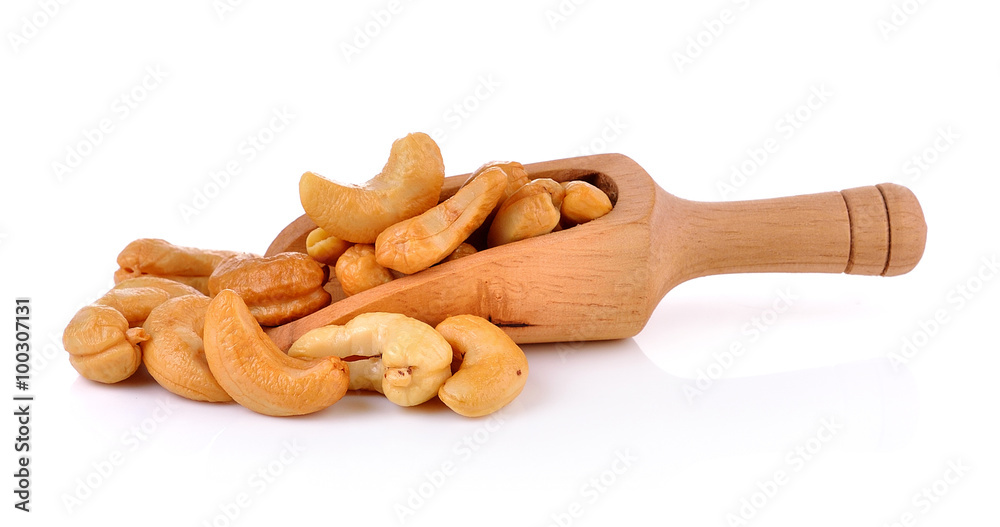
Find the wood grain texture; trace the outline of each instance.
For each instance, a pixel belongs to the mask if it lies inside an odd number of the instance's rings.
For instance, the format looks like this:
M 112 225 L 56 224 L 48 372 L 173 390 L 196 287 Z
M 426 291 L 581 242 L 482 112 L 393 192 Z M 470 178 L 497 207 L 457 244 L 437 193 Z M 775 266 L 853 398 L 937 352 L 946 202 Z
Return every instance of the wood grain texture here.
M 494 322 L 519 343 L 597 340 L 631 337 L 640 331 L 662 297 L 678 284 L 696 277 L 727 273 L 762 272 L 818 272 L 892 275 L 912 269 L 922 253 L 926 227 L 917 201 L 907 189 L 892 185 L 767 200 L 713 203 L 684 200 L 662 190 L 636 162 L 621 154 L 607 154 L 524 165 L 531 178 L 547 177 L 560 181 L 583 178 L 605 191 L 616 206 L 609 214 L 586 224 L 491 249 L 433 267 L 336 302 L 322 310 L 267 332 L 279 347 L 286 350 L 295 339 L 314 327 L 344 323 L 362 312 L 383 311 L 401 313 L 435 325 L 450 315 L 476 314 Z M 304 238 L 314 226 L 308 218 L 299 218 L 281 232 L 267 252 L 304 251 Z M 440 199 L 451 196 L 468 177 L 464 175 L 447 178 Z M 885 206 L 876 206 L 874 193 L 885 197 Z M 879 236 L 879 225 L 885 225 L 886 237 Z
M 850 274 L 881 275 L 886 268 L 889 252 L 889 231 L 888 214 L 882 194 L 875 186 L 842 190 L 849 214 L 852 243 L 851 255 L 845 272 Z

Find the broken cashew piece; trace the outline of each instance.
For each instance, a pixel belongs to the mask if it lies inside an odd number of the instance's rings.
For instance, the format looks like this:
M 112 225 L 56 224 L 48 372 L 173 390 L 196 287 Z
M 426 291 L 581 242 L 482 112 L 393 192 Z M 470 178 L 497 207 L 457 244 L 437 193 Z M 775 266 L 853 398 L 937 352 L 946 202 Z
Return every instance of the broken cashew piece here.
M 503 203 L 492 223 L 487 238 L 487 247 L 494 247 L 551 232 L 560 222 L 560 209 L 565 193 L 563 187 L 552 179 L 541 178 L 534 180 L 520 188 Z
M 222 388 L 238 403 L 258 413 L 274 416 L 304 415 L 324 409 L 335 403 L 345 394 L 349 384 L 348 368 L 337 356 L 306 360 L 290 357 L 278 349 L 263 331 L 242 299 L 233 290 L 223 290 L 210 302 L 205 316 L 204 337 L 205 355 L 211 372 Z
M 325 232 L 342 240 L 354 243 L 374 243 L 379 233 L 391 225 L 424 212 L 437 204 L 444 179 L 444 166 L 438 146 L 427 134 L 413 133 L 393 143 L 388 160 L 381 173 L 362 186 L 339 184 L 310 172 L 303 173 L 299 185 L 300 200 L 307 215 Z
M 528 363 L 523 351 L 499 328 L 481 317 L 470 315 L 460 315 L 447 318 L 435 328 L 450 344 L 460 365 L 457 372 L 445 382 L 438 392 L 439 398 L 450 408 L 461 415 L 469 417 L 479 417 L 495 412 L 509 403 L 520 394 L 526 382 L 528 371 Z
M 147 276 L 123 281 L 95 302 L 80 309 L 69 322 L 63 333 L 63 344 L 70 357 L 70 362 L 80 375 L 90 380 L 109 384 L 119 382 L 131 376 L 141 363 L 141 351 L 139 343 L 148 339 L 148 334 L 140 327 L 153 309 L 170 298 L 183 295 L 202 295 L 199 291 L 186 285 L 162 278 Z
M 219 384 L 210 371 L 204 351 L 203 336 L 205 317 L 211 298 L 201 295 L 186 295 L 167 300 L 152 310 L 142 327 L 150 338 L 141 344 L 142 361 L 153 378 L 168 391 L 191 400 L 213 402 L 228 402 L 233 400 Z
M 306 246 L 307 254 L 315 260 L 323 264 L 330 265 L 335 265 L 342 254 L 355 244 L 340 239 L 327 233 L 321 228 L 316 228 L 308 234 L 306 241 Z
M 309 314 L 329 304 L 332 296 L 322 288 L 326 281 L 326 273 L 321 265 L 306 254 L 287 252 L 267 257 L 262 257 L 250 254 L 242 254 L 228 259 L 218 266 L 209 279 L 209 290 L 213 296 L 225 289 L 231 289 L 241 296 L 259 323 L 266 326 L 277 326 Z
M 435 396 L 440 388 L 451 375 L 452 350 L 444 338 L 429 325 L 404 315 L 391 313 L 368 313 L 359 315 L 343 326 L 326 326 L 309 331 L 293 343 L 288 353 L 291 357 L 308 358 L 334 356 L 344 358 L 350 369 L 350 389 L 374 390 L 385 394 L 390 401 L 401 406 L 411 406 L 423 403 Z
M 411 274 L 427 268 L 448 256 L 481 225 L 502 197 L 507 181 L 507 176 L 501 169 L 494 167 L 486 170 L 460 189 L 450 198 L 420 215 L 394 224 L 379 235 L 376 242 L 376 255 L 378 263 L 385 267 L 407 274 Z
M 224 260 L 239 253 L 228 251 L 217 251 L 177 246 L 161 239 L 138 239 L 128 244 L 117 257 L 117 262 L 120 267 L 114 274 L 116 284 L 126 279 L 149 275 L 161 277 L 189 285 L 208 295 L 207 282 L 215 267 Z
M 375 255 L 375 246 L 367 244 L 356 244 L 347 250 L 336 262 L 335 273 L 337 279 L 346 295 L 350 296 L 391 281 L 395 278 L 389 270 L 377 263 Z
M 603 216 L 612 211 L 612 204 L 608 196 L 596 186 L 581 180 L 573 180 L 562 183 L 565 193 L 561 207 L 561 222 L 564 227 L 568 227 L 588 222 Z

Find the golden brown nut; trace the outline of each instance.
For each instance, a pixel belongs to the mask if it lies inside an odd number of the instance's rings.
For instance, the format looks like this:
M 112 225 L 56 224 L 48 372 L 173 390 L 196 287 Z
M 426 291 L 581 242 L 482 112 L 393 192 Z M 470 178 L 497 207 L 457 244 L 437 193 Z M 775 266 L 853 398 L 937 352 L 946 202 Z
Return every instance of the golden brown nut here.
M 459 259 L 476 253 L 477 252 L 476 248 L 472 245 L 468 243 L 462 243 L 448 256 L 444 259 L 441 263 L 447 262 Z
M 380 234 L 376 242 L 376 254 L 378 263 L 385 267 L 409 274 L 425 269 L 447 257 L 483 222 L 503 195 L 508 178 L 501 169 L 494 167 L 486 170 L 460 189 L 450 198 L 424 213 L 391 226 Z
M 309 331 L 293 343 L 288 353 L 292 357 L 310 358 L 332 356 L 344 358 L 350 369 L 351 389 L 373 390 L 385 394 L 390 401 L 402 406 L 414 406 L 433 398 L 447 378 L 451 376 L 452 351 L 445 339 L 430 326 L 415 319 L 394 313 L 367 313 L 359 315 L 343 326 L 326 326 Z
M 63 344 L 70 356 L 70 363 L 83 377 L 90 380 L 109 384 L 118 382 L 127 378 L 135 372 L 141 362 L 141 351 L 137 345 L 149 336 L 140 328 L 129 328 L 129 322 L 116 310 L 107 306 L 92 304 L 80 309 L 68 325 L 63 335 Z
M 426 211 L 437 204 L 444 179 L 444 166 L 438 145 L 424 133 L 414 133 L 394 142 L 387 162 L 381 173 L 362 186 L 342 185 L 307 171 L 300 180 L 299 189 L 301 203 L 307 215 L 321 228 L 332 236 L 354 243 L 374 243 L 379 233 L 391 225 Z
M 90 380 L 105 383 L 116 383 L 129 377 L 135 372 L 141 362 L 141 351 L 138 344 L 149 337 L 140 327 L 154 308 L 172 297 L 184 295 L 202 295 L 198 291 L 188 286 L 162 278 L 148 276 L 123 281 L 94 303 L 80 309 L 71 320 L 64 331 L 63 338 L 64 347 L 70 355 L 70 362 L 81 375 Z
M 246 254 L 239 255 L 226 260 L 218 266 L 209 279 L 209 290 L 213 296 L 225 289 L 232 289 L 244 300 L 259 323 L 266 326 L 277 326 L 309 314 L 329 304 L 332 297 L 322 288 L 327 278 L 322 266 L 306 254 L 289 252 L 267 257 Z
M 578 180 L 561 183 L 566 193 L 561 206 L 561 222 L 564 227 L 568 227 L 588 222 L 603 216 L 612 211 L 612 204 L 608 196 L 601 190 L 587 182 Z
M 500 168 L 508 176 L 507 185 L 501 203 L 521 187 L 531 181 L 526 171 L 521 163 L 512 161 L 492 161 L 484 164 L 475 170 L 469 177 L 465 184 L 467 184 L 484 171 L 490 168 Z
M 128 244 L 118 256 L 117 261 L 120 267 L 114 274 L 116 284 L 126 279 L 147 275 L 159 276 L 189 285 L 208 295 L 207 278 L 221 261 L 239 253 L 228 251 L 216 251 L 177 246 L 160 239 L 138 239 Z
M 170 298 L 186 295 L 200 293 L 196 288 L 167 278 L 150 275 L 145 275 L 139 277 L 126 279 L 113 286 L 112 291 L 119 290 L 141 288 L 152 288 L 159 289 L 168 293 Z M 110 302 L 112 297 L 106 297 L 99 301 Z
M 377 263 L 375 255 L 375 246 L 367 244 L 357 244 L 348 249 L 336 262 L 335 273 L 337 279 L 346 295 L 350 296 L 391 281 L 395 278 L 389 270 Z
M 488 247 L 494 247 L 551 232 L 560 222 L 560 208 L 565 192 L 560 184 L 546 177 L 534 180 L 520 188 L 505 201 L 500 208 L 490 227 L 487 242 Z
M 336 402 L 345 394 L 349 384 L 348 367 L 337 357 L 304 360 L 290 357 L 278 349 L 263 331 L 240 296 L 231 290 L 223 290 L 217 294 L 208 307 L 205 318 L 204 335 L 204 351 L 211 373 L 228 394 L 240 404 L 258 413 L 275 416 L 303 415 L 324 409 Z
M 204 351 L 203 336 L 205 316 L 211 298 L 201 295 L 187 295 L 170 299 L 153 309 L 141 327 L 149 336 L 148 340 L 140 344 L 142 351 L 142 361 L 153 378 L 162 386 L 173 393 L 192 400 L 212 402 L 227 402 L 233 400 L 218 383 L 210 371 Z
M 506 199 L 518 189 L 530 181 L 526 171 L 521 163 L 510 161 L 493 161 L 484 164 L 475 170 L 462 186 L 466 185 L 484 171 L 490 168 L 498 168 L 504 171 L 508 179 L 506 188 L 502 197 L 488 217 L 484 220 L 483 224 L 472 233 L 467 241 L 476 246 L 486 246 L 487 233 L 499 208 Z
M 340 239 L 327 233 L 322 228 L 316 228 L 308 234 L 306 241 L 307 254 L 314 259 L 321 263 L 328 265 L 335 265 L 342 254 L 354 244 Z
M 435 328 L 450 344 L 460 365 L 458 371 L 443 384 L 438 393 L 439 398 L 450 408 L 463 416 L 474 417 L 486 415 L 496 411 L 509 403 L 520 394 L 525 384 L 529 370 L 527 360 L 523 352 L 502 330 L 483 318 L 471 315 L 460 315 L 447 318 Z

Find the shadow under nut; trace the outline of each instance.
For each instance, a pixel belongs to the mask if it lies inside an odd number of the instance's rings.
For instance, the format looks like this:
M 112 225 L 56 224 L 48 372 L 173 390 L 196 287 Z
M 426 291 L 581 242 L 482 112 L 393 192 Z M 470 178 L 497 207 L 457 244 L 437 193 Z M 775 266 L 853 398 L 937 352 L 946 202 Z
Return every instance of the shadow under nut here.
M 209 290 L 213 296 L 226 289 L 232 290 L 241 297 L 259 323 L 266 326 L 276 326 L 302 317 L 330 304 L 331 297 L 323 288 L 327 277 L 322 265 L 303 253 L 280 253 L 270 257 L 263 257 L 247 254 L 231 258 L 219 265 L 209 279 Z
M 140 344 L 142 351 L 142 360 L 150 374 L 163 387 L 174 394 L 197 401 L 216 402 L 233 401 L 212 374 L 205 356 L 203 338 L 205 315 L 211 299 L 204 296 L 187 295 L 168 300 L 154 309 L 142 325 L 150 339 Z

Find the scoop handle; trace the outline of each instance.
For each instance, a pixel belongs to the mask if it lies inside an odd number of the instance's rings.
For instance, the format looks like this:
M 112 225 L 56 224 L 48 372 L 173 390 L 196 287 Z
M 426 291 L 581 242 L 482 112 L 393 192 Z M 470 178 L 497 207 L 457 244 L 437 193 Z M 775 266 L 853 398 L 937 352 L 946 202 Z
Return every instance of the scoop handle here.
M 926 224 L 918 200 L 910 190 L 897 184 L 886 183 L 841 191 L 764 200 L 710 203 L 689 201 L 678 204 L 685 210 L 673 217 L 682 224 L 671 249 L 681 251 L 673 265 L 682 267 L 681 281 L 699 276 L 732 273 L 768 272 L 815 272 L 891 276 L 903 274 L 914 268 L 922 256 L 926 239 Z

